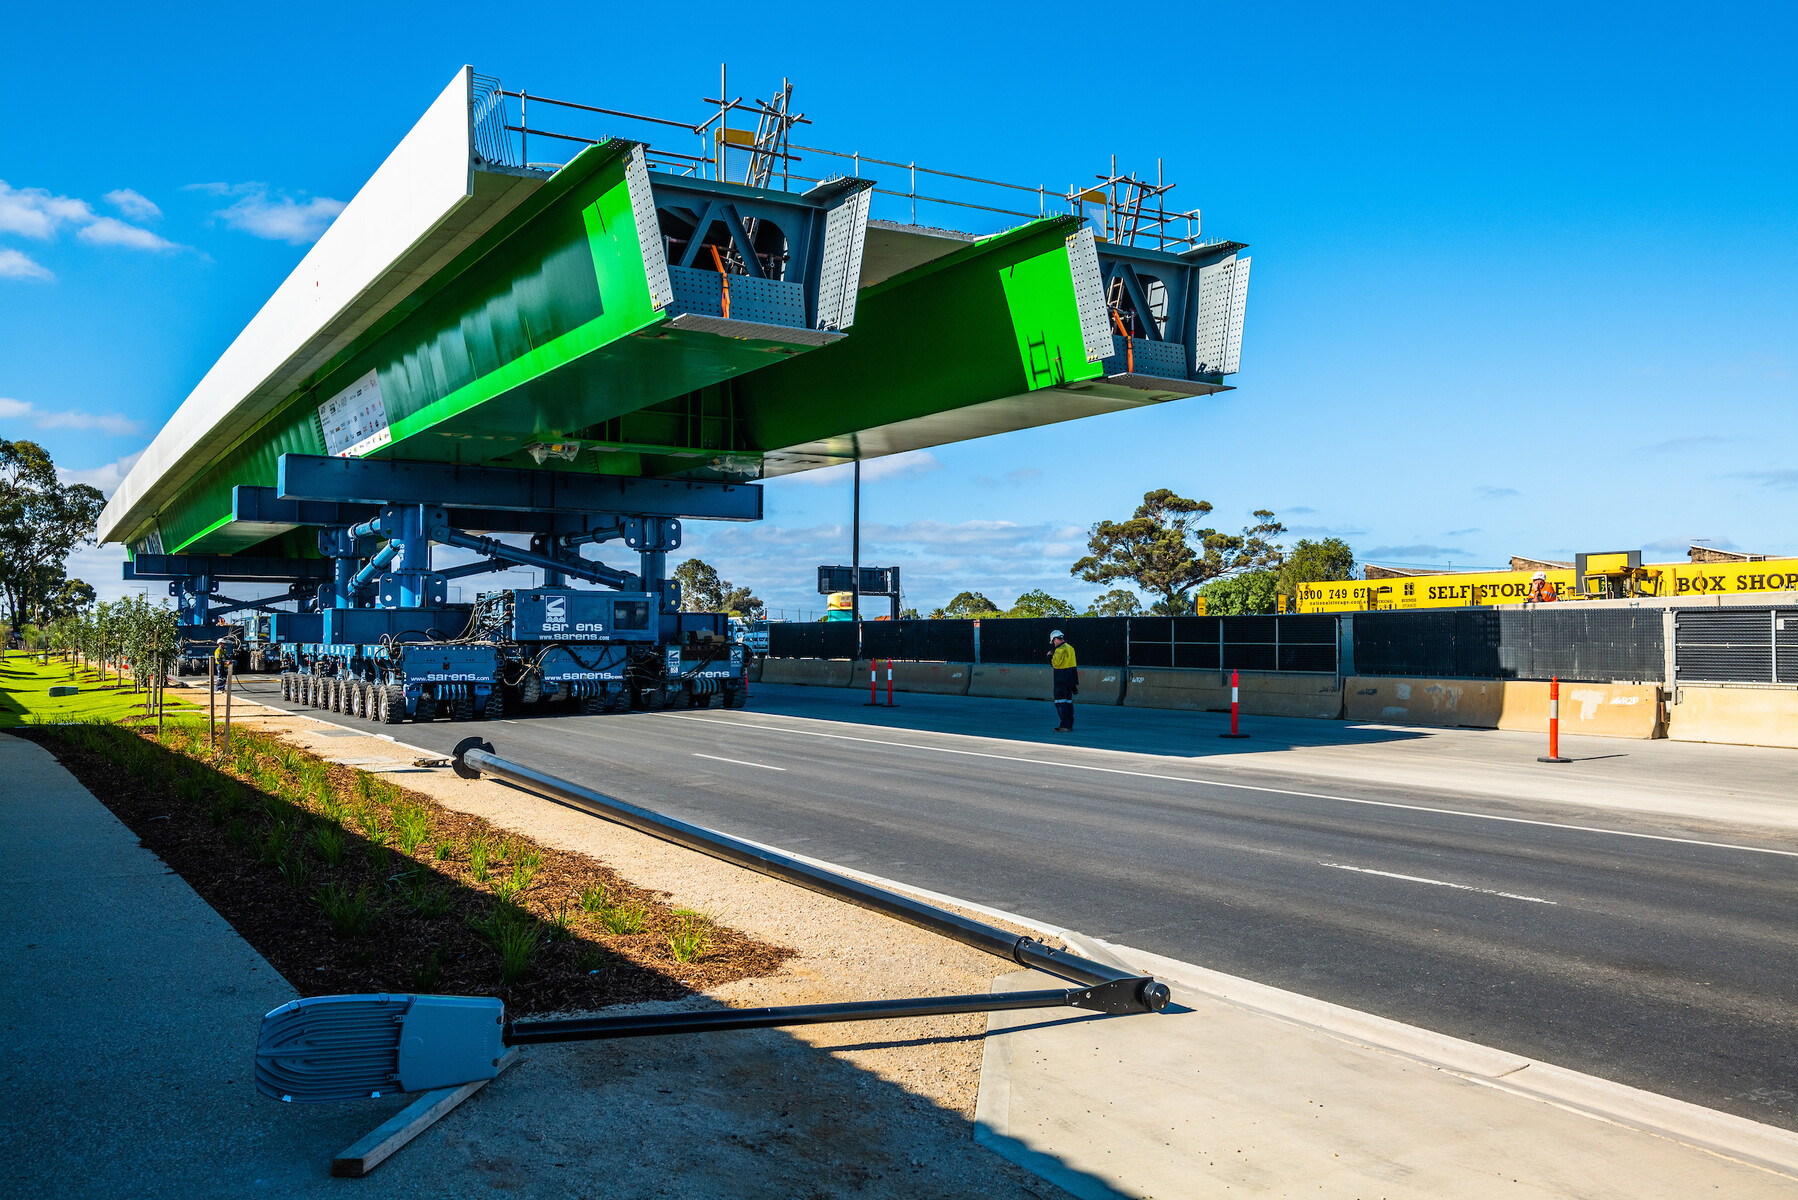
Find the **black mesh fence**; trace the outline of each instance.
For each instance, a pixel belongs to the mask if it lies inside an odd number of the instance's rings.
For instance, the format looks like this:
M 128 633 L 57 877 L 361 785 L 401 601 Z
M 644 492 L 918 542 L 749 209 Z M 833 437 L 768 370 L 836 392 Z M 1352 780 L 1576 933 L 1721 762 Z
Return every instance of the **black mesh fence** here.
M 1728 608 L 1680 610 L 1675 618 L 1676 672 L 1680 682 L 1759 683 L 1798 683 L 1798 609 L 1732 607 Z
M 1337 622 L 1334 616 L 1227 617 L 1005 618 L 979 621 L 977 654 L 975 622 L 951 620 L 864 621 L 860 657 L 906 660 L 1034 664 L 1048 661 L 1051 632 L 1060 628 L 1084 667 L 1161 667 L 1332 672 L 1336 670 Z M 850 622 L 818 623 L 775 622 L 769 625 L 769 654 L 774 657 L 855 658 L 854 628 Z
M 1545 680 L 1553 676 L 1569 681 L 1660 680 L 1664 673 L 1664 641 L 1661 612 L 1657 609 L 1568 609 L 1356 613 L 1354 617 L 1354 669 L 1361 675 L 1452 677 Z

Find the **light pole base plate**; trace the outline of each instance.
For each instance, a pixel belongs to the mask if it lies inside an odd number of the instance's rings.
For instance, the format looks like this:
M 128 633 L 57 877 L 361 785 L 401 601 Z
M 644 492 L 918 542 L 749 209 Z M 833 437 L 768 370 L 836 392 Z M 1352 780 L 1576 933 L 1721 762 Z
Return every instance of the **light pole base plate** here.
M 1570 763 L 1575 760 L 1565 757 L 1559 757 L 1539 756 L 1537 761 L 1542 763 L 1561 764 Z
M 1244 733 L 1219 733 L 1217 737 L 1228 739 L 1245 739 L 1250 737 L 1251 735 Z

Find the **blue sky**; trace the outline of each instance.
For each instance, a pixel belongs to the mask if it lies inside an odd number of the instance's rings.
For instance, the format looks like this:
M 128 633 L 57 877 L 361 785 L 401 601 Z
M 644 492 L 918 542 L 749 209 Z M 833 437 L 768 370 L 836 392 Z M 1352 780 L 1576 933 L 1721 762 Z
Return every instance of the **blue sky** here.
M 176 20 L 103 4 L 62 11 L 33 5 L 9 15 L 0 60 L 12 97 L 0 168 L 0 436 L 40 439 L 75 475 L 106 486 L 160 425 L 462 63 L 541 94 L 691 118 L 728 60 L 734 91 L 763 95 L 788 75 L 816 143 L 1062 189 L 1108 163 L 1152 173 L 1158 156 L 1208 231 L 1251 242 L 1255 265 L 1236 392 L 948 447 L 866 469 L 863 560 L 904 565 L 910 601 L 927 608 L 970 586 L 1003 603 L 1032 586 L 1083 602 L 1099 591 L 1067 574 L 1093 520 L 1122 516 L 1158 485 L 1211 501 L 1225 529 L 1270 506 L 1300 535 L 1342 535 L 1364 560 L 1462 567 L 1503 564 L 1508 556 L 1640 547 L 1676 559 L 1690 538 L 1767 553 L 1798 553 L 1798 346 L 1794 22 L 1790 6 L 1160 6 L 1149 29 L 1128 10 L 1081 6 L 782 9 L 778 21 L 734 9 L 539 5 L 511 17 L 488 6 L 189 7 Z M 689 548 L 786 610 L 816 608 L 814 564 L 848 559 L 848 478 L 838 470 L 768 484 L 768 520 L 757 527 L 689 527 Z M 83 554 L 73 572 L 116 589 L 116 547 Z

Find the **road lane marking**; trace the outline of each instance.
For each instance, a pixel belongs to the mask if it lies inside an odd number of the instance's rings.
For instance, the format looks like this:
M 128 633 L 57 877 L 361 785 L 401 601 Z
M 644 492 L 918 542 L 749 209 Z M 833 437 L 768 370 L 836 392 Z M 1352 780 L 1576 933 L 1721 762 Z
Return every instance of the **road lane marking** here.
M 1411 882 L 1438 886 L 1553 906 L 1558 906 L 1558 902 L 1540 898 L 1446 881 L 1318 860 L 1318 865 L 1331 868 Z
M 769 765 L 732 759 L 723 757 L 695 752 L 692 756 L 739 765 L 779 771 L 785 771 L 788 769 Z
M 1322 794 L 1258 785 L 1176 776 L 1117 768 L 1040 759 L 798 729 L 757 722 L 743 722 L 670 713 L 664 715 L 670 719 L 696 721 L 768 732 L 782 733 L 1013 762 L 1063 769 L 1102 773 L 1344 803 L 1647 840 L 1798 858 L 1798 851 L 1635 832 L 1413 804 Z

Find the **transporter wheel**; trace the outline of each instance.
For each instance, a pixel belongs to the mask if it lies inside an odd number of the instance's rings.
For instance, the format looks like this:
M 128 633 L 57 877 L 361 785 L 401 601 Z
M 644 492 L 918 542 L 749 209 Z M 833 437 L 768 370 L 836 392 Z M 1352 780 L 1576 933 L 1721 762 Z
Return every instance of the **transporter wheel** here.
M 505 699 L 503 687 L 496 683 L 491 690 L 487 699 L 486 705 L 481 714 L 483 719 L 492 720 L 498 720 L 503 718 L 505 713 Z
M 280 696 L 283 701 L 290 700 L 292 684 L 290 672 L 283 671 L 280 676 Z
M 519 700 L 522 705 L 529 705 L 539 702 L 541 698 L 541 686 L 542 680 L 539 672 L 533 670 L 527 672 L 520 687 Z
M 709 693 L 696 694 L 691 697 L 689 703 L 690 707 L 696 709 L 709 709 L 712 704 L 713 696 Z
M 454 720 L 462 721 L 473 720 L 475 716 L 475 701 L 473 693 L 473 685 L 466 685 L 465 689 L 456 697 L 452 711 Z
M 400 685 L 388 685 L 377 689 L 378 713 L 377 720 L 383 724 L 398 724 L 404 721 L 406 715 L 404 691 Z
M 308 707 L 312 706 L 312 699 L 313 689 L 316 682 L 316 676 L 306 674 L 299 677 L 299 691 L 297 699 L 300 704 Z
M 583 715 L 598 715 L 605 710 L 604 700 L 599 695 L 587 695 L 579 698 L 577 702 L 579 713 Z
M 603 711 L 607 713 L 615 712 L 628 698 L 628 693 L 621 685 L 607 685 L 604 689 L 602 701 Z
M 327 683 L 327 710 L 334 713 L 342 713 L 344 709 L 344 682 L 341 677 L 334 677 Z
M 725 686 L 722 695 L 722 706 L 727 709 L 739 709 L 746 706 L 747 694 L 743 687 L 731 686 Z
M 437 714 L 438 702 L 434 696 L 421 695 L 417 701 L 414 713 L 414 720 L 420 723 L 428 722 L 434 720 Z M 403 702 L 400 709 L 403 713 Z

